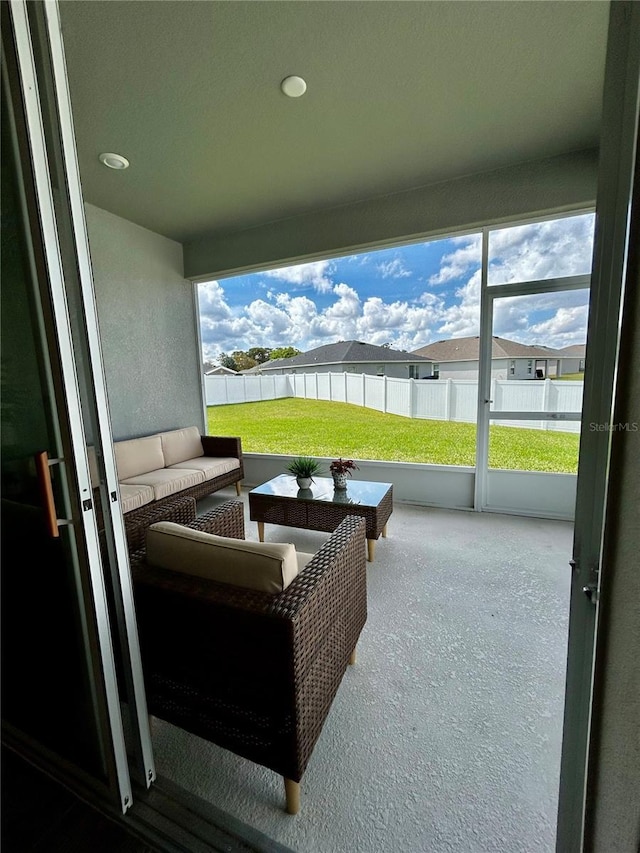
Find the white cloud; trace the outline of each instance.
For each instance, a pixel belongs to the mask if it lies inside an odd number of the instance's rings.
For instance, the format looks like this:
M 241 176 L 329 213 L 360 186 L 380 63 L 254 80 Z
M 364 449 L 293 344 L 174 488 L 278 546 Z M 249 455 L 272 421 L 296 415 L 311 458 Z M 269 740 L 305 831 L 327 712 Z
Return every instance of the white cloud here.
M 269 271 L 264 274 L 270 277 L 291 284 L 303 287 L 311 287 L 319 293 L 327 293 L 331 291 L 334 282 L 325 274 L 332 271 L 331 261 L 323 260 Z
M 225 301 L 224 290 L 216 280 L 199 285 L 198 296 L 200 311 L 202 315 L 212 315 L 219 318 L 231 316 L 231 312 Z
M 384 262 L 377 265 L 377 269 L 381 274 L 384 279 L 389 277 L 396 278 L 408 277 L 412 275 L 411 271 L 406 266 L 401 258 L 396 258 L 390 261 Z
M 458 279 L 466 274 L 474 267 L 479 267 L 481 263 L 481 235 L 476 234 L 463 237 L 455 238 L 452 242 L 462 245 L 452 253 L 444 255 L 441 260 L 440 270 L 429 279 L 430 284 L 435 285 Z
M 593 245 L 593 214 L 578 216 L 536 223 L 499 230 L 491 233 L 489 241 L 489 284 L 542 280 L 557 277 L 590 273 Z

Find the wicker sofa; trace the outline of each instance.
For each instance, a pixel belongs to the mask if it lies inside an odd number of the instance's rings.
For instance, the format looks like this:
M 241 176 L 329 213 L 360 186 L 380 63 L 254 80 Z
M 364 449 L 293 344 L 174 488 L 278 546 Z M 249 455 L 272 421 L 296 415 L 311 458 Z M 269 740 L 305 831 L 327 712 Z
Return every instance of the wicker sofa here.
M 119 483 L 120 499 L 129 551 L 137 550 L 143 543 L 145 531 L 150 524 L 165 519 L 182 521 L 181 508 L 188 507 L 182 499 L 187 498 L 198 500 L 224 487 L 235 484 L 237 495 L 241 493 L 240 483 L 244 476 L 242 446 L 240 437 L 205 436 L 194 426 L 116 442 L 114 448 Z M 94 494 L 100 512 L 100 496 L 97 488 Z
M 266 767 L 284 777 L 287 811 L 293 815 L 299 810 L 299 784 L 348 664 L 355 661 L 355 647 L 367 616 L 365 522 L 356 516 L 345 519 L 315 555 L 297 555 L 303 568 L 287 587 L 276 594 L 193 576 L 188 565 L 175 572 L 150 563 L 145 549 L 133 554 L 131 560 L 147 700 L 150 714 Z M 237 540 L 244 538 L 243 506 L 232 500 L 185 526 L 193 530 Z M 150 527 L 149 538 L 158 531 L 179 526 L 162 524 Z M 246 543 L 257 549 L 263 543 Z

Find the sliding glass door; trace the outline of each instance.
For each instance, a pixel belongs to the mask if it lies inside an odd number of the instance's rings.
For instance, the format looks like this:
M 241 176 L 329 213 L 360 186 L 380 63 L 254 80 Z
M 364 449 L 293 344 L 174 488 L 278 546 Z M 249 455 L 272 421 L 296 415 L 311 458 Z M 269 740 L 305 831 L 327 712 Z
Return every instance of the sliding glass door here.
M 3 742 L 62 772 L 72 781 L 126 811 L 132 803 L 131 766 L 148 786 L 154 777 L 129 575 L 128 559 L 118 495 L 82 205 L 55 4 L 13 2 L 2 4 L 2 562 L 2 702 Z

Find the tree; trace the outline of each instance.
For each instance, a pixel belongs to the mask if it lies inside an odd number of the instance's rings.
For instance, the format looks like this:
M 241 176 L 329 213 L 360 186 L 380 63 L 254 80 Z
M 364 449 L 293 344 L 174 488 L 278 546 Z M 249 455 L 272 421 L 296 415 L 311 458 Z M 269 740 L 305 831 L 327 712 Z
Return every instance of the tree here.
M 301 353 L 301 351 L 293 347 L 289 346 L 287 347 L 283 347 L 272 349 L 269 356 L 270 360 L 293 357 Z
M 258 364 L 261 364 L 269 360 L 272 349 L 265 347 L 253 347 L 248 349 L 246 354 Z
M 244 351 L 234 351 L 231 355 L 237 366 L 236 369 L 240 371 L 249 369 L 255 366 L 257 362 Z
M 228 369 L 236 371 L 238 370 L 237 364 L 233 356 L 222 352 L 219 357 L 220 365 Z

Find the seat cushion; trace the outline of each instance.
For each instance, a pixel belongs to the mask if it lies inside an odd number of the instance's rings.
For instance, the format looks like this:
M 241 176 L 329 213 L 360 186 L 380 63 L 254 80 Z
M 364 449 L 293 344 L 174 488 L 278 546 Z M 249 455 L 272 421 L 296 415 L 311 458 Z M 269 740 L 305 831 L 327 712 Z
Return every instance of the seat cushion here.
M 124 485 L 143 485 L 150 486 L 153 490 L 155 500 L 159 500 L 183 490 L 200 484 L 204 482 L 204 476 L 201 471 L 186 469 L 169 469 L 163 468 L 123 480 Z
M 146 557 L 149 564 L 175 571 L 245 588 L 276 594 L 285 590 L 298 574 L 298 567 L 295 548 L 292 543 L 262 543 L 219 536 L 199 531 L 171 522 L 159 522 L 148 527 L 146 538 Z
M 240 463 L 238 459 L 234 457 L 212 457 L 202 456 L 202 457 L 190 459 L 178 464 L 169 466 L 170 469 L 188 468 L 202 471 L 206 480 L 210 480 L 216 477 L 240 468 Z
M 121 507 L 123 514 L 139 508 L 154 501 L 154 490 L 150 486 L 142 485 L 129 485 L 119 484 Z
M 114 442 L 114 448 L 118 480 L 122 482 L 139 475 L 165 467 L 165 461 L 159 436 L 148 436 L 140 438 Z
M 190 459 L 199 457 L 204 454 L 199 429 L 195 427 L 189 427 L 156 434 L 161 439 L 164 464 L 167 468 Z

